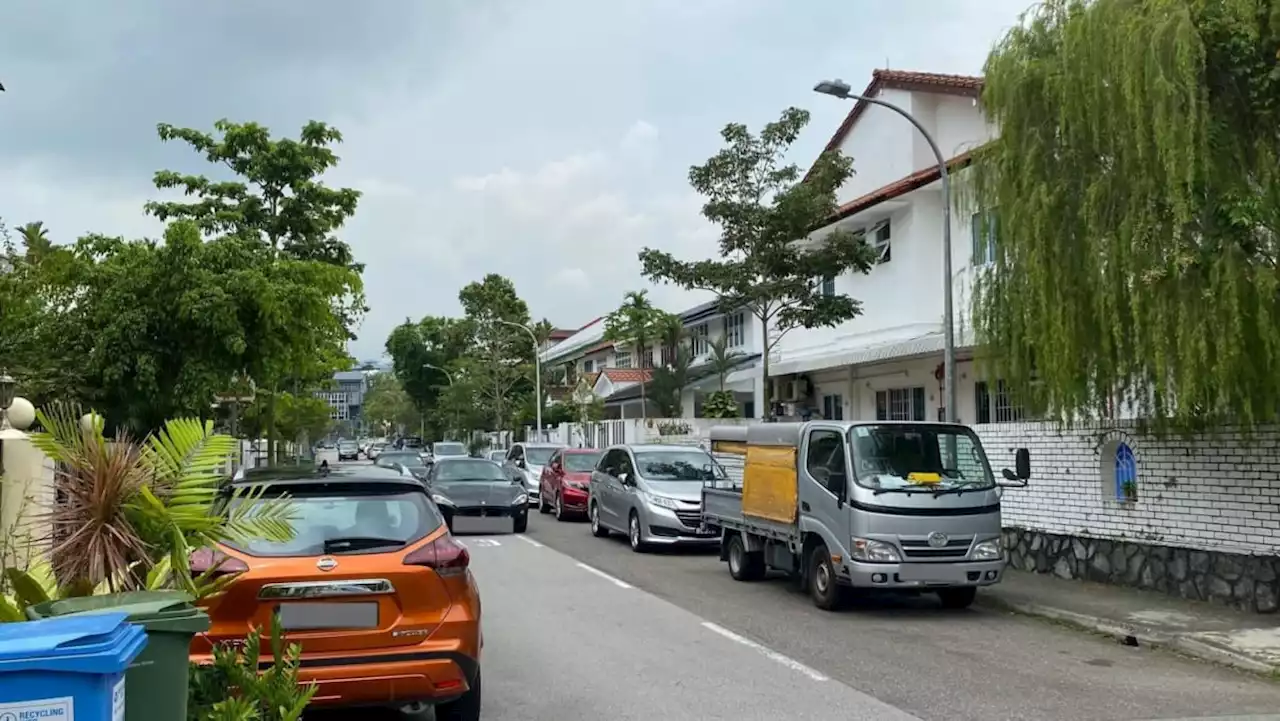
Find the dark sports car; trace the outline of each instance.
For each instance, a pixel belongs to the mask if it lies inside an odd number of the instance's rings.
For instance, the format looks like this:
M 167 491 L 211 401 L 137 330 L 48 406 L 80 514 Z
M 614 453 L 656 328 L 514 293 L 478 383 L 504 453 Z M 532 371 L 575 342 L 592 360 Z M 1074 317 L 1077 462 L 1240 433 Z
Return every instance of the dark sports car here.
M 426 478 L 433 499 L 444 515 L 447 524 L 452 529 L 454 517 L 495 518 L 509 517 L 513 519 L 515 533 L 521 533 L 528 529 L 528 498 L 523 484 L 512 480 L 498 463 L 484 459 L 447 457 L 436 460 Z

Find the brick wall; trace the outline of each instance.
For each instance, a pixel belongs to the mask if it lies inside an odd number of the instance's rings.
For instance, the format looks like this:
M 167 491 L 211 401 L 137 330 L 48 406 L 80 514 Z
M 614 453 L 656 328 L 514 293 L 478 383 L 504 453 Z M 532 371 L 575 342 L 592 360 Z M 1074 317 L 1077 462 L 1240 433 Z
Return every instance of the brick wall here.
M 1006 489 L 1002 502 L 1005 526 L 1057 534 L 1251 555 L 1280 555 L 1280 429 L 1257 432 L 1248 444 L 1237 436 L 1161 440 L 1140 434 L 1131 424 L 1122 423 L 1064 428 L 1044 423 L 994 424 L 976 426 L 998 478 L 1002 467 L 1012 467 L 1015 448 L 1026 447 L 1031 452 L 1032 478 L 1027 489 Z M 1121 441 L 1131 449 L 1136 470 L 1136 499 L 1117 498 L 1115 477 L 1107 473 L 1108 464 L 1114 469 L 1114 452 Z

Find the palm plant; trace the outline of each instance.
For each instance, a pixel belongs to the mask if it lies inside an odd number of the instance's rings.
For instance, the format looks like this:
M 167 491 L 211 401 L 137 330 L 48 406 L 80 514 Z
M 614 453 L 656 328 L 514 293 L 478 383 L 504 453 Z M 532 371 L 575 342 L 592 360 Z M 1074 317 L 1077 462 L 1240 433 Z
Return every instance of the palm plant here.
M 605 330 L 604 339 L 622 345 L 629 346 L 636 351 L 637 360 L 636 367 L 644 371 L 649 365 L 644 359 L 650 358 L 654 343 L 661 340 L 665 331 L 669 328 L 671 315 L 652 305 L 646 290 L 626 292 L 622 306 L 605 317 Z M 647 414 L 645 391 L 645 385 L 642 378 L 641 387 L 641 398 L 642 418 Z
M 38 572 L 10 573 L 10 580 L 22 606 L 32 601 L 31 595 L 61 597 L 174 586 L 199 597 L 216 593 L 229 578 L 213 582 L 211 572 L 193 576 L 188 557 L 194 550 L 225 542 L 240 542 L 257 537 L 286 542 L 293 536 L 291 503 L 287 497 L 262 499 L 263 487 L 229 487 L 224 483 L 237 442 L 234 438 L 213 433 L 211 420 L 174 419 L 139 443 L 124 435 L 107 441 L 100 418 L 85 425 L 76 406 L 57 404 L 36 414 L 43 431 L 31 434 L 31 442 L 55 463 L 56 500 L 44 515 L 48 526 L 47 575 Z
M 733 393 L 725 389 L 727 377 L 736 367 L 744 356 L 740 352 L 730 349 L 727 336 L 722 335 L 710 344 L 710 364 L 719 381 L 719 389 L 708 395 L 703 404 L 703 414 L 708 417 L 721 418 L 736 417 L 738 413 L 738 405 Z

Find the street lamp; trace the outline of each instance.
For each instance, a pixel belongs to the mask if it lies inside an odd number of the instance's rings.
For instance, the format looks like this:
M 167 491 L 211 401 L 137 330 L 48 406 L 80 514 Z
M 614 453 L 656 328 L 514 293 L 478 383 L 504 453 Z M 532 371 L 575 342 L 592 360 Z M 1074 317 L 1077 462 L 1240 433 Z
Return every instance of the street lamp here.
M 943 199 L 944 343 L 944 374 L 945 420 L 956 423 L 955 349 L 951 237 L 951 189 L 948 169 L 945 159 L 932 135 L 915 117 L 901 107 L 877 98 L 852 93 L 850 85 L 841 80 L 819 82 L 813 89 L 817 92 L 843 99 L 871 103 L 893 111 L 909 121 L 922 135 L 930 146 L 938 165 Z
M 445 368 L 432 364 L 424 363 L 422 367 L 439 371 L 445 375 L 451 387 L 455 383 L 452 374 Z M 455 408 L 454 418 L 455 426 L 461 425 L 458 422 L 457 409 Z M 422 426 L 420 430 L 420 434 L 425 434 L 425 417 L 422 421 Z M 462 431 L 460 428 L 456 430 Z
M 529 327 L 520 323 L 499 319 L 494 319 L 497 323 L 515 327 L 524 330 L 532 340 L 535 359 L 535 393 L 537 397 L 536 410 L 536 426 L 539 443 L 543 440 L 542 408 L 543 402 L 541 387 L 540 345 L 536 333 Z

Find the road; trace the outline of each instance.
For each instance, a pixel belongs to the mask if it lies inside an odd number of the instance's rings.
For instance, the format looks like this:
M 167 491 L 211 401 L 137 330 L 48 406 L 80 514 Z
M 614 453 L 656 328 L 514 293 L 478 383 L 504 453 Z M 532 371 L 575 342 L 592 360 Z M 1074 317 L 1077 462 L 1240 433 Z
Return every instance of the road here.
M 484 716 L 487 721 L 673 720 L 753 719 L 992 721 L 1006 719 L 1096 721 L 1280 719 L 1280 684 L 1154 650 L 1134 648 L 1032 619 L 985 610 L 943 611 L 931 600 L 875 602 L 836 614 L 820 611 L 785 582 L 735 583 L 714 553 L 632 553 L 623 540 L 592 538 L 586 523 L 562 523 L 533 512 L 528 534 L 463 535 L 482 592 L 486 643 Z

